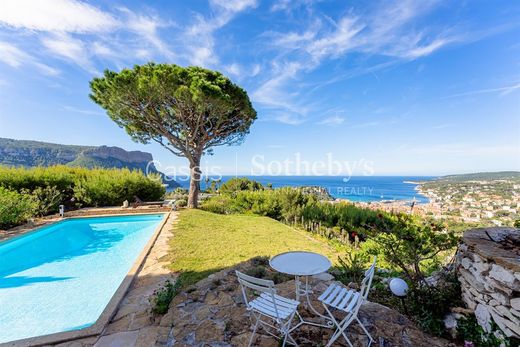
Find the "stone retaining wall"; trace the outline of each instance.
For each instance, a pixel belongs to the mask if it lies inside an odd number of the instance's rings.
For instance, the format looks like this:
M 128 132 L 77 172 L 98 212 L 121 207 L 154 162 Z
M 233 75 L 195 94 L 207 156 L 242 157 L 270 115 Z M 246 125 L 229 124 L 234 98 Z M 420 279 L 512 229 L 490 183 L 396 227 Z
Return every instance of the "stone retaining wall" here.
M 479 324 L 487 331 L 491 330 L 491 318 L 503 331 L 508 336 L 520 337 L 520 248 L 515 247 L 515 243 L 520 241 L 520 230 L 513 228 L 486 228 L 470 230 L 464 233 L 462 244 L 457 255 L 457 267 L 458 277 L 461 284 L 463 300 L 470 309 L 474 310 Z M 509 243 L 503 244 L 505 239 L 509 239 Z

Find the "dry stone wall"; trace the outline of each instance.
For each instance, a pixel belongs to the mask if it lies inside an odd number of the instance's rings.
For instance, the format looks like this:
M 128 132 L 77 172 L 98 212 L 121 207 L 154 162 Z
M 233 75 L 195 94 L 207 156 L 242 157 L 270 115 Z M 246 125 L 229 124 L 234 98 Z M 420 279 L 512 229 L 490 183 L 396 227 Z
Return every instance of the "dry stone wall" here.
M 520 230 L 515 228 L 482 228 L 464 232 L 463 241 L 457 254 L 457 267 L 458 277 L 461 284 L 463 300 L 470 309 L 474 310 L 479 324 L 488 332 L 491 328 L 491 319 L 495 322 L 507 336 L 520 338 Z

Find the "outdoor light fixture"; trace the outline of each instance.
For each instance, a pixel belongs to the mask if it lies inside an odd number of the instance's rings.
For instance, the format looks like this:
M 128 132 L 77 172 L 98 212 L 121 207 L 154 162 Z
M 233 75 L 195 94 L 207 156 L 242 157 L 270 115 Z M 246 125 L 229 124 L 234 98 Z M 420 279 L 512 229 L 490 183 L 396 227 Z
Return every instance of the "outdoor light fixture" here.
M 406 296 L 408 290 L 408 286 L 406 282 L 403 279 L 399 278 L 394 278 L 390 281 L 389 285 L 391 292 L 395 295 L 399 297 L 403 297 Z
M 407 308 L 404 301 L 404 297 L 405 297 L 409 289 L 407 284 L 403 279 L 399 278 L 394 278 L 390 281 L 389 285 L 391 292 L 400 299 L 405 313 L 408 314 Z
M 64 205 L 59 205 L 59 213 L 60 217 L 64 217 Z

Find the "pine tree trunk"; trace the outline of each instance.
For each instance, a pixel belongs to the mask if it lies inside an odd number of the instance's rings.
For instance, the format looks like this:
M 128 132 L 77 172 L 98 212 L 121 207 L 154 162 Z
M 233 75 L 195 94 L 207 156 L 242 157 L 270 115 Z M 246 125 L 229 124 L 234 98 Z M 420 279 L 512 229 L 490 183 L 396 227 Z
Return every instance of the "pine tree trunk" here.
M 200 157 L 192 159 L 194 160 L 190 162 L 190 185 L 188 199 L 188 208 L 198 208 L 198 197 L 200 190 L 200 180 L 201 176 L 200 163 Z

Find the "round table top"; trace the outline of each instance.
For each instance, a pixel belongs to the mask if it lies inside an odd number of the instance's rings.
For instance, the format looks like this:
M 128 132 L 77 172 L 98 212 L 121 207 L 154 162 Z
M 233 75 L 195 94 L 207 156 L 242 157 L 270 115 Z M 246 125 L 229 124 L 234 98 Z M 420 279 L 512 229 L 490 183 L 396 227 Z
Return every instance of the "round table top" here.
M 290 252 L 282 253 L 273 257 L 269 262 L 272 268 L 279 272 L 291 275 L 300 276 L 316 275 L 327 271 L 332 265 L 329 259 L 321 254 L 304 251 L 292 251 Z

